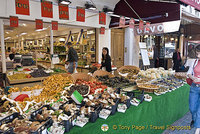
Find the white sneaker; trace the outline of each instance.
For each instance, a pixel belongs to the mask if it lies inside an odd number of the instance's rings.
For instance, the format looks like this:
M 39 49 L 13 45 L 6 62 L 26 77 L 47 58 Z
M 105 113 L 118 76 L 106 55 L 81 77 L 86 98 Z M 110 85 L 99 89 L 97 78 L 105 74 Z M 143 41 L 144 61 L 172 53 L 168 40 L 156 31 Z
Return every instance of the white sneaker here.
M 200 128 L 197 128 L 195 132 L 195 134 L 200 134 Z

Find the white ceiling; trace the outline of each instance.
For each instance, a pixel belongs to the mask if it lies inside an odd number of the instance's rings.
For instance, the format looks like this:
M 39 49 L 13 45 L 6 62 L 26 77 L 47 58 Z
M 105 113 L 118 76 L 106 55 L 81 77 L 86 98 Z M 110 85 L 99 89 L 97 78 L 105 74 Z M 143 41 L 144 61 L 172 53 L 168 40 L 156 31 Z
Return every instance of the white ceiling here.
M 5 41 L 8 41 L 15 40 L 34 39 L 44 38 L 46 36 L 50 36 L 50 22 L 49 24 L 45 23 L 43 26 L 44 28 L 48 28 L 46 30 L 39 32 L 36 31 L 35 26 L 35 22 L 21 21 L 19 21 L 19 27 L 15 28 L 13 28 L 9 27 L 9 20 L 4 20 L 4 28 L 5 28 L 4 32 L 5 38 L 10 37 L 12 37 L 8 40 Z M 86 2 L 93 2 L 97 8 L 97 11 L 102 11 L 102 10 L 105 6 L 109 8 L 110 9 L 114 10 L 115 6 L 120 0 L 70 0 L 72 2 L 70 5 L 71 8 L 78 6 L 84 7 Z M 54 31 L 54 36 L 57 36 L 66 35 L 71 31 L 74 33 L 76 33 L 80 31 L 80 29 L 86 29 L 84 30 L 91 29 L 91 28 L 65 25 L 59 25 L 58 31 Z M 58 4 L 58 0 L 48 0 L 51 1 L 55 4 Z M 26 35 L 18 36 L 22 33 L 27 33 Z M 40 2 L 40 0 L 29 0 L 32 1 L 36 1 Z
M 43 24 L 43 28 L 47 28 L 46 30 L 40 31 L 36 31 L 35 26 L 35 22 L 21 21 L 19 21 L 19 27 L 15 28 L 10 27 L 9 24 L 9 20 L 4 20 L 4 33 L 5 39 L 9 37 L 11 37 L 11 38 L 6 40 L 6 41 L 10 41 L 27 40 L 38 39 L 43 38 L 47 36 L 50 36 L 50 23 L 45 23 Z M 59 25 L 58 28 L 58 30 L 56 30 L 53 32 L 54 36 L 60 36 L 65 37 L 71 30 L 73 34 L 74 33 L 80 32 L 81 29 L 88 30 L 86 29 L 91 29 L 91 28 L 67 25 Z M 24 35 L 19 35 L 23 33 L 28 33 Z

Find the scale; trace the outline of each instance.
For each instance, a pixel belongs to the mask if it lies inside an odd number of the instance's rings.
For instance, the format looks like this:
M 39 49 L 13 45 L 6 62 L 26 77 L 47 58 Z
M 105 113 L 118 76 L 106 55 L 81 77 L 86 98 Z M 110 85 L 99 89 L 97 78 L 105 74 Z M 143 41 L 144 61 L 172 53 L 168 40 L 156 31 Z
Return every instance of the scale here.
M 22 59 L 21 64 L 24 66 L 31 66 L 35 64 L 33 60 L 33 59 L 32 55 L 22 55 Z

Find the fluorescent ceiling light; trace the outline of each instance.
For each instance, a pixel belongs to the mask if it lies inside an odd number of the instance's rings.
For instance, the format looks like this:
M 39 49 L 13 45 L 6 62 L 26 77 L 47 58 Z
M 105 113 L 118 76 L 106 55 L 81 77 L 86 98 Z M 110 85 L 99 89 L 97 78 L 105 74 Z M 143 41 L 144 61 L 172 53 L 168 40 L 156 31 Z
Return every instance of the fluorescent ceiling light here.
M 96 10 L 97 9 L 96 6 L 89 2 L 88 1 L 85 5 L 85 8 L 91 10 Z
M 22 33 L 18 36 L 26 35 L 28 33 Z
M 60 3 L 63 4 L 67 5 L 71 4 L 71 1 L 67 0 L 60 0 Z
M 9 37 L 5 38 L 5 40 L 7 40 L 11 38 L 12 37 Z
M 42 29 L 41 29 L 34 30 L 38 32 L 46 30 L 48 28 L 44 28 Z
M 60 38 L 59 41 L 61 41 L 65 42 L 65 38 Z
M 110 14 L 113 14 L 115 12 L 113 10 L 109 9 L 106 7 L 104 7 L 103 10 L 103 12 Z

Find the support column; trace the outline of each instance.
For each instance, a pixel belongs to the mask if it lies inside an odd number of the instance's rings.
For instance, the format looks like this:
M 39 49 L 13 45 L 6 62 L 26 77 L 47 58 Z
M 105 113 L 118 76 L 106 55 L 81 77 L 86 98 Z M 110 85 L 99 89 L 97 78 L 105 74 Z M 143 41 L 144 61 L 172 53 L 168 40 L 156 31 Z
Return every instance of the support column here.
M 134 29 L 130 28 L 126 28 L 125 31 L 125 41 L 124 39 L 125 43 L 124 41 L 125 46 L 124 46 L 125 48 L 124 51 L 125 49 L 124 54 L 124 65 L 133 65 L 139 67 L 139 43 L 138 39 L 136 35 L 134 35 Z
M 52 56 L 54 52 L 53 51 L 53 32 L 52 27 L 51 25 L 50 34 L 50 56 L 52 60 Z M 54 66 L 51 59 L 51 68 L 54 68 Z
M 0 28 L 1 42 L 1 54 L 2 68 L 2 73 L 4 73 L 5 75 L 6 71 L 6 59 L 5 50 L 4 35 L 4 24 L 2 19 L 0 19 Z
M 103 47 L 107 47 L 109 50 L 109 54 L 111 57 L 111 31 L 110 29 L 106 29 L 105 32 L 105 34 L 100 34 L 100 29 L 97 29 L 96 32 L 98 38 L 96 38 L 96 39 L 98 43 L 97 45 L 98 45 L 96 49 L 96 51 L 98 51 L 97 57 L 98 55 L 97 59 L 98 63 L 101 63 L 102 53 L 102 51 Z

